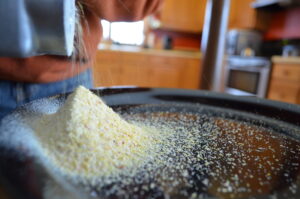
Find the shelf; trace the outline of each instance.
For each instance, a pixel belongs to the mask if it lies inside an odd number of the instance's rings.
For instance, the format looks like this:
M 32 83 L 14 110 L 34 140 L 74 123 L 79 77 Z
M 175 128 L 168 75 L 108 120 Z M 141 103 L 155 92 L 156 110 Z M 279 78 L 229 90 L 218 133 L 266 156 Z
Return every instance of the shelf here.
M 255 1 L 252 5 L 253 8 L 259 8 L 268 7 L 270 6 L 279 5 L 283 3 L 286 4 L 286 2 L 290 3 L 290 1 L 288 0 L 289 1 L 285 0 L 259 0 Z

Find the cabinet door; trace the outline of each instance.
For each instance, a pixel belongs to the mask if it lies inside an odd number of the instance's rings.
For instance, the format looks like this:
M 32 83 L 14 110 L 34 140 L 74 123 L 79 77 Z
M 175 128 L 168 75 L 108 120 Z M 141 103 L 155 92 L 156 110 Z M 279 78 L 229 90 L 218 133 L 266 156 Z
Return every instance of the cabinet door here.
M 163 8 L 162 8 L 160 16 L 161 24 L 161 28 L 163 28 L 177 31 L 194 32 L 202 32 L 203 28 L 207 0 L 164 0 Z M 231 0 L 230 14 L 229 19 L 229 28 L 231 29 L 235 28 L 242 29 L 258 29 L 263 31 L 267 28 L 270 14 L 266 12 L 262 12 L 252 8 L 252 4 L 255 0 Z
M 299 104 L 300 102 L 300 85 L 295 84 L 297 83 L 292 83 L 278 79 L 273 79 L 270 84 L 270 86 L 268 94 L 268 99 L 280 101 L 288 103 Z
M 94 85 L 97 87 L 101 86 L 132 85 L 143 87 L 158 87 L 175 88 L 198 89 L 200 85 L 201 65 L 200 67 L 201 62 L 200 58 L 192 58 L 155 55 L 150 55 L 150 54 L 107 51 L 99 51 L 97 54 L 96 61 L 93 69 L 94 71 Z
M 253 0 L 231 0 L 230 16 L 229 21 L 229 28 L 235 28 L 246 29 L 255 28 L 256 24 L 256 11 L 251 5 L 253 2 Z
M 273 67 L 271 77 L 270 85 L 268 94 L 268 98 L 270 99 L 291 103 L 300 104 L 300 69 L 299 65 L 295 64 L 274 64 Z
M 290 81 L 296 85 L 300 85 L 300 69 L 299 65 L 291 64 L 281 64 L 279 65 L 275 65 L 273 66 L 272 77 L 279 79 L 280 79 L 283 81 Z
M 206 3 L 207 0 L 165 0 L 162 8 L 160 17 L 161 19 L 161 28 L 162 28 L 179 31 L 190 32 L 201 32 L 203 28 L 204 20 L 205 13 Z

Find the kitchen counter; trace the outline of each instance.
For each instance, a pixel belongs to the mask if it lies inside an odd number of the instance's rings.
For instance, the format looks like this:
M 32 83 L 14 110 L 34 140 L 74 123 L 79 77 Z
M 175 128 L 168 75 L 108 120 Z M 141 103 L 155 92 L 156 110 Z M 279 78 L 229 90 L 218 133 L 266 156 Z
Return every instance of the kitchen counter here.
M 153 49 L 148 49 L 140 47 L 135 46 L 117 45 L 110 45 L 100 44 L 98 48 L 101 51 L 111 51 L 122 52 L 140 54 L 145 55 L 149 55 L 164 56 L 171 57 L 190 58 L 199 58 L 199 60 L 202 56 L 201 52 L 197 51 L 183 51 L 173 50 Z
M 268 93 L 268 99 L 281 101 L 288 103 L 300 104 L 300 57 L 287 57 L 276 56 L 272 57 L 273 64 L 270 79 Z
M 300 56 L 294 57 L 289 57 L 277 56 L 273 56 L 272 59 L 271 59 L 274 64 L 299 64 L 300 67 Z

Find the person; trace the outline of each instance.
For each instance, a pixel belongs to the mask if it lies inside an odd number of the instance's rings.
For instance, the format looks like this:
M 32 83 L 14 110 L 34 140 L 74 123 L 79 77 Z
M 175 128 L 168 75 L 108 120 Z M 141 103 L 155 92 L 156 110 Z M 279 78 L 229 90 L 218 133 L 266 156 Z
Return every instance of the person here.
M 77 37 L 75 37 L 76 49 L 72 57 L 54 56 L 45 55 L 26 58 L 16 58 L 0 57 L 0 120 L 7 114 L 19 106 L 36 99 L 55 95 L 60 93 L 72 91 L 80 84 L 88 88 L 92 88 L 92 78 L 91 67 L 95 58 L 98 44 L 102 36 L 102 29 L 100 19 L 104 19 L 112 22 L 117 21 L 135 21 L 140 20 L 158 10 L 163 0 L 78 0 L 76 2 L 81 21 L 80 26 L 77 31 Z

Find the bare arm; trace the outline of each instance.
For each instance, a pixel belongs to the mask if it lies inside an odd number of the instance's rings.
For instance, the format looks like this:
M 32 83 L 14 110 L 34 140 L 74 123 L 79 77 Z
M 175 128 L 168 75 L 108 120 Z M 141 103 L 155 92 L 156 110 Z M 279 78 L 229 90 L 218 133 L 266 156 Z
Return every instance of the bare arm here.
M 162 0 L 80 0 L 88 9 L 97 14 L 100 18 L 105 19 L 109 21 L 136 21 L 141 20 L 146 16 L 152 14 L 159 9 L 162 2 Z

